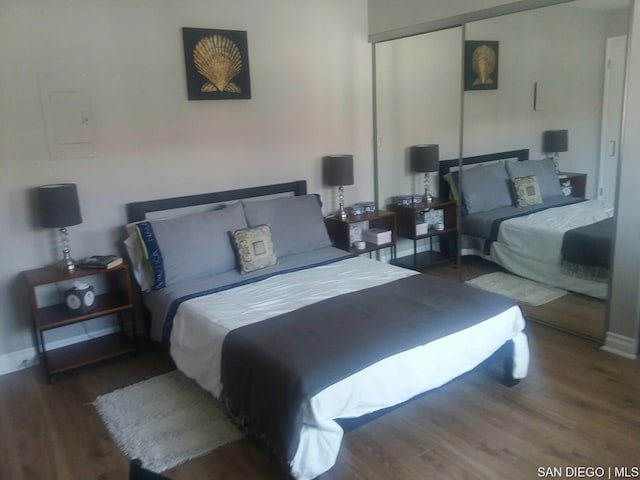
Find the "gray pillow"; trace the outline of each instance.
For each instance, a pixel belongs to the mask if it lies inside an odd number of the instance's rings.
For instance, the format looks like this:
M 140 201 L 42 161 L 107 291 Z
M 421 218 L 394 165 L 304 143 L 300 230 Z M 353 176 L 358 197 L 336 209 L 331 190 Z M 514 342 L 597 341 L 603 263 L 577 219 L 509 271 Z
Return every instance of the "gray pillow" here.
M 462 175 L 462 192 L 467 213 L 471 214 L 491 210 L 500 207 L 508 206 L 513 204 L 510 188 L 510 181 L 503 161 L 498 163 L 471 168 L 464 168 Z
M 183 281 L 228 271 L 234 269 L 236 265 L 234 252 L 231 244 L 229 232 L 247 227 L 246 221 L 241 203 L 237 202 L 223 209 L 186 215 L 165 219 L 137 223 L 137 228 L 153 273 L 152 289 L 156 290 Z
M 267 224 L 271 226 L 271 234 L 277 257 L 282 258 L 293 254 L 306 252 L 329 246 L 331 242 L 326 229 L 318 198 L 314 195 L 280 197 L 268 200 L 250 201 L 243 201 L 246 218 L 249 227 Z
M 562 194 L 557 172 L 553 160 L 549 158 L 541 160 L 511 161 L 506 163 L 506 169 L 511 179 L 530 176 L 536 176 L 542 199 L 544 200 L 550 197 L 561 196 Z

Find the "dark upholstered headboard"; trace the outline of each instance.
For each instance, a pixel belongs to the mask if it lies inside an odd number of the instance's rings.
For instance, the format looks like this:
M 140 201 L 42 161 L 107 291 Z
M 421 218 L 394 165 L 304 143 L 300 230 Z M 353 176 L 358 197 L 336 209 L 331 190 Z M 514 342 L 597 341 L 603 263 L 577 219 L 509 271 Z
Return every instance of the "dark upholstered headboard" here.
M 521 149 L 519 150 L 515 150 L 468 157 L 463 158 L 463 165 L 472 165 L 490 162 L 499 160 L 514 159 L 518 161 L 529 160 L 529 149 Z M 439 198 L 449 198 L 449 184 L 445 181 L 444 176 L 452 170 L 457 170 L 459 163 L 459 158 L 441 161 L 439 167 Z
M 199 194 L 194 195 L 128 203 L 126 207 L 128 222 L 136 222 L 145 220 L 147 213 L 212 204 L 236 200 L 282 194 L 292 194 L 296 196 L 305 195 L 307 192 L 307 187 L 305 179 L 291 182 L 263 186 L 253 187 L 209 193 Z

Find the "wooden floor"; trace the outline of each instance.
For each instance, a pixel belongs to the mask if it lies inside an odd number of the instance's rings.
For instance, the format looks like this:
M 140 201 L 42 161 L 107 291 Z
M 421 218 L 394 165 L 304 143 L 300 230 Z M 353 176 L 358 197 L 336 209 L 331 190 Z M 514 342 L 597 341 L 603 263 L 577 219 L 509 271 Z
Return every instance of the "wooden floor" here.
M 527 320 L 547 325 L 604 344 L 606 329 L 606 302 L 589 296 L 569 292 L 568 294 L 546 304 L 534 307 L 525 305 L 520 305 Z M 505 270 L 498 265 L 475 256 L 464 256 L 462 260 L 462 266 L 458 268 L 455 264 L 449 263 L 429 269 L 427 272 L 459 281 L 466 281 L 486 273 Z
M 322 480 L 371 479 L 539 479 L 539 468 L 577 466 L 640 466 L 640 363 L 600 351 L 598 343 L 536 323 L 530 323 L 528 332 L 531 352 L 529 376 L 513 389 L 505 387 L 499 382 L 500 366 L 485 366 L 347 433 L 336 466 L 322 476 Z M 48 386 L 40 369 L 36 367 L 0 377 L 0 480 L 82 479 L 123 480 L 127 478 L 128 461 L 110 438 L 91 403 L 97 396 L 172 369 L 172 364 L 162 351 L 148 344 L 139 357 L 126 358 L 57 379 Z M 247 439 L 226 446 L 164 473 L 175 480 L 224 479 L 281 479 L 276 465 Z

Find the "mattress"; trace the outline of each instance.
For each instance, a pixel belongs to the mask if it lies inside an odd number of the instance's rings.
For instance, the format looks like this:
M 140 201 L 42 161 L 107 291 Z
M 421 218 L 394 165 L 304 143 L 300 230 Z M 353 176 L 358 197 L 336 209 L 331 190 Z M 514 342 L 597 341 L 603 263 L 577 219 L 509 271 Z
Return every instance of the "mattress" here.
M 302 405 L 304 420 L 298 447 L 289 467 L 295 479 L 310 479 L 328 470 L 336 461 L 343 433 L 336 419 L 356 417 L 403 402 L 422 392 L 438 387 L 475 367 L 510 340 L 514 342 L 514 378 L 525 378 L 528 369 L 529 353 L 524 320 L 518 307 L 513 307 L 497 315 L 480 321 L 467 329 L 384 359 L 322 390 Z M 170 352 L 178 368 L 219 399 L 222 392 L 220 365 L 223 341 L 228 332 L 241 326 L 260 321 L 339 295 L 383 284 L 419 273 L 361 257 L 353 257 L 308 268 L 298 269 L 181 302 L 173 317 L 170 338 Z

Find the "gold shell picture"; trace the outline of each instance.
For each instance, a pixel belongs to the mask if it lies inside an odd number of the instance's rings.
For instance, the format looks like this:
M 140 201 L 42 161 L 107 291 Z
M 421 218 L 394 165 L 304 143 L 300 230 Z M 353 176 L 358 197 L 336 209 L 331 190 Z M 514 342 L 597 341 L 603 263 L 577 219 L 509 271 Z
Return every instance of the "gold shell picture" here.
M 474 90 L 493 90 L 498 88 L 499 46 L 499 41 L 481 41 L 471 40 L 465 42 L 464 83 L 464 87 L 465 91 Z
M 496 64 L 496 56 L 494 50 L 486 45 L 481 45 L 474 50 L 471 63 L 473 72 L 476 74 L 477 78 L 474 80 L 473 85 L 484 84 L 492 84 L 494 80 L 490 77 L 494 71 Z
M 239 93 L 243 90 L 231 81 L 242 71 L 242 57 L 236 44 L 228 38 L 220 35 L 206 36 L 198 42 L 193 52 L 193 58 L 194 64 L 198 72 L 208 80 L 201 87 L 201 92 L 225 91 Z
M 195 100 L 251 99 L 249 68 L 247 31 L 211 29 L 182 27 L 184 47 L 188 98 Z

